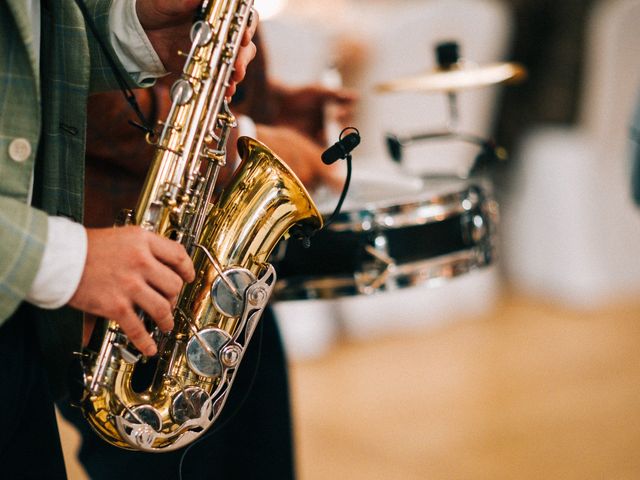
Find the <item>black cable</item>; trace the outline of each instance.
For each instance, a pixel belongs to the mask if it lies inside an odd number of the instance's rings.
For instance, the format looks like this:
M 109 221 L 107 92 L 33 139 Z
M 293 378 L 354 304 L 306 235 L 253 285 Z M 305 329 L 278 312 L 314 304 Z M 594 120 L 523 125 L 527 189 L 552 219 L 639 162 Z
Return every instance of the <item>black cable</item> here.
M 339 214 L 349 189 L 352 172 L 352 157 L 349 151 L 344 150 L 344 145 L 339 144 L 345 136 L 345 132 L 352 131 L 358 136 L 357 143 L 350 148 L 355 148 L 359 142 L 359 132 L 357 128 L 353 127 L 345 127 L 340 133 L 338 142 L 324 153 L 337 147 L 342 147 L 344 153 L 339 157 L 331 158 L 331 162 L 336 161 L 341 158 L 345 159 L 347 163 L 347 171 L 344 184 L 337 204 L 333 212 L 324 223 L 323 229 L 334 222 L 336 218 Z M 307 225 L 295 225 L 291 228 L 290 232 L 293 237 L 302 240 L 304 248 L 309 248 L 311 243 L 311 239 L 319 230 Z
M 351 154 L 347 154 L 345 158 L 347 165 L 347 171 L 344 185 L 340 196 L 336 206 L 333 212 L 325 223 L 323 228 L 326 228 L 335 221 L 341 210 L 342 206 L 347 194 L 349 189 L 352 172 L 352 158 Z
M 333 212 L 324 224 L 324 229 L 334 222 L 336 218 L 339 214 L 349 189 L 352 171 L 352 154 L 345 152 L 344 158 L 347 163 L 347 171 L 345 181 L 337 204 Z M 354 127 L 346 127 L 340 132 L 339 139 L 340 141 L 346 136 L 345 133 L 351 131 L 358 135 L 358 144 L 360 135 L 358 129 Z
M 82 0 L 74 0 L 81 12 L 89 29 L 96 40 L 105 57 L 109 67 L 112 71 L 125 99 L 135 113 L 141 123 L 129 122 L 133 125 L 152 135 L 154 134 L 153 124 L 147 119 L 141 110 L 134 94 L 123 75 L 120 71 L 108 48 L 100 34 L 86 6 Z

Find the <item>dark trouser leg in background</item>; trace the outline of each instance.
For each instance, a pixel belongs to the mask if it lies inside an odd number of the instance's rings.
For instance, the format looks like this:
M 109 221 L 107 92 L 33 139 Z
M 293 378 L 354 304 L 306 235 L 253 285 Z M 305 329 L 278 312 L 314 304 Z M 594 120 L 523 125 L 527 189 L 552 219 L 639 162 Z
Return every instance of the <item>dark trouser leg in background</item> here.
M 63 457 L 52 398 L 49 392 L 40 352 L 37 346 L 27 308 L 23 307 L 0 327 L 0 477 L 10 479 L 65 479 L 66 475 Z

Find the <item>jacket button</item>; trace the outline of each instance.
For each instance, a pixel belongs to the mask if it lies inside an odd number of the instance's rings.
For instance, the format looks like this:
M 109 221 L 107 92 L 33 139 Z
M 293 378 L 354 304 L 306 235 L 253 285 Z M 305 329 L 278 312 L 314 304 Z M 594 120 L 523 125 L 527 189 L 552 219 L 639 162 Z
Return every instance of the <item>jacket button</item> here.
M 24 162 L 30 157 L 32 150 L 30 143 L 27 139 L 23 138 L 16 138 L 11 141 L 8 148 L 9 157 L 13 160 L 17 162 Z

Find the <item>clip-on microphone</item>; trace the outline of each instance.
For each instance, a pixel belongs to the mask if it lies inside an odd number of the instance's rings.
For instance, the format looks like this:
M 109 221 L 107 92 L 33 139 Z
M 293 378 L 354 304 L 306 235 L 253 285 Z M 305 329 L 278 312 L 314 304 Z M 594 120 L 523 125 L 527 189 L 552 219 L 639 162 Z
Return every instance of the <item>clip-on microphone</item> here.
M 349 127 L 340 133 L 340 139 L 333 145 L 323 152 L 321 156 L 322 161 L 327 165 L 331 165 L 340 159 L 345 159 L 350 156 L 350 152 L 358 146 L 361 140 L 358 130 L 352 127 Z M 353 129 L 355 131 L 343 137 L 342 136 L 344 132 L 349 129 Z
M 330 165 L 341 159 L 345 159 L 347 163 L 347 171 L 342 191 L 337 204 L 333 212 L 325 222 L 323 228 L 331 224 L 339 213 L 349 188 L 352 170 L 352 159 L 351 152 L 360 144 L 361 138 L 358 129 L 354 127 L 346 127 L 341 132 L 338 141 L 322 153 L 321 158 L 326 165 Z M 297 226 L 292 230 L 292 234 L 302 239 L 304 248 L 310 247 L 310 238 L 316 232 L 303 226 Z M 352 133 L 344 134 L 349 131 Z

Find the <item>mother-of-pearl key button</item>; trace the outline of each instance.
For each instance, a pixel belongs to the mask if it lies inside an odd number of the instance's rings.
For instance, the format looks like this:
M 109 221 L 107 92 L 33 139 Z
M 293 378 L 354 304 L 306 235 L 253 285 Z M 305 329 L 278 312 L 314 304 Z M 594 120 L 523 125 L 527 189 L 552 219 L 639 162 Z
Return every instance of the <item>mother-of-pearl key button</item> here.
M 16 138 L 10 142 L 8 149 L 9 157 L 13 160 L 17 162 L 23 162 L 29 158 L 31 154 L 32 150 L 30 143 L 27 139 L 23 138 Z

